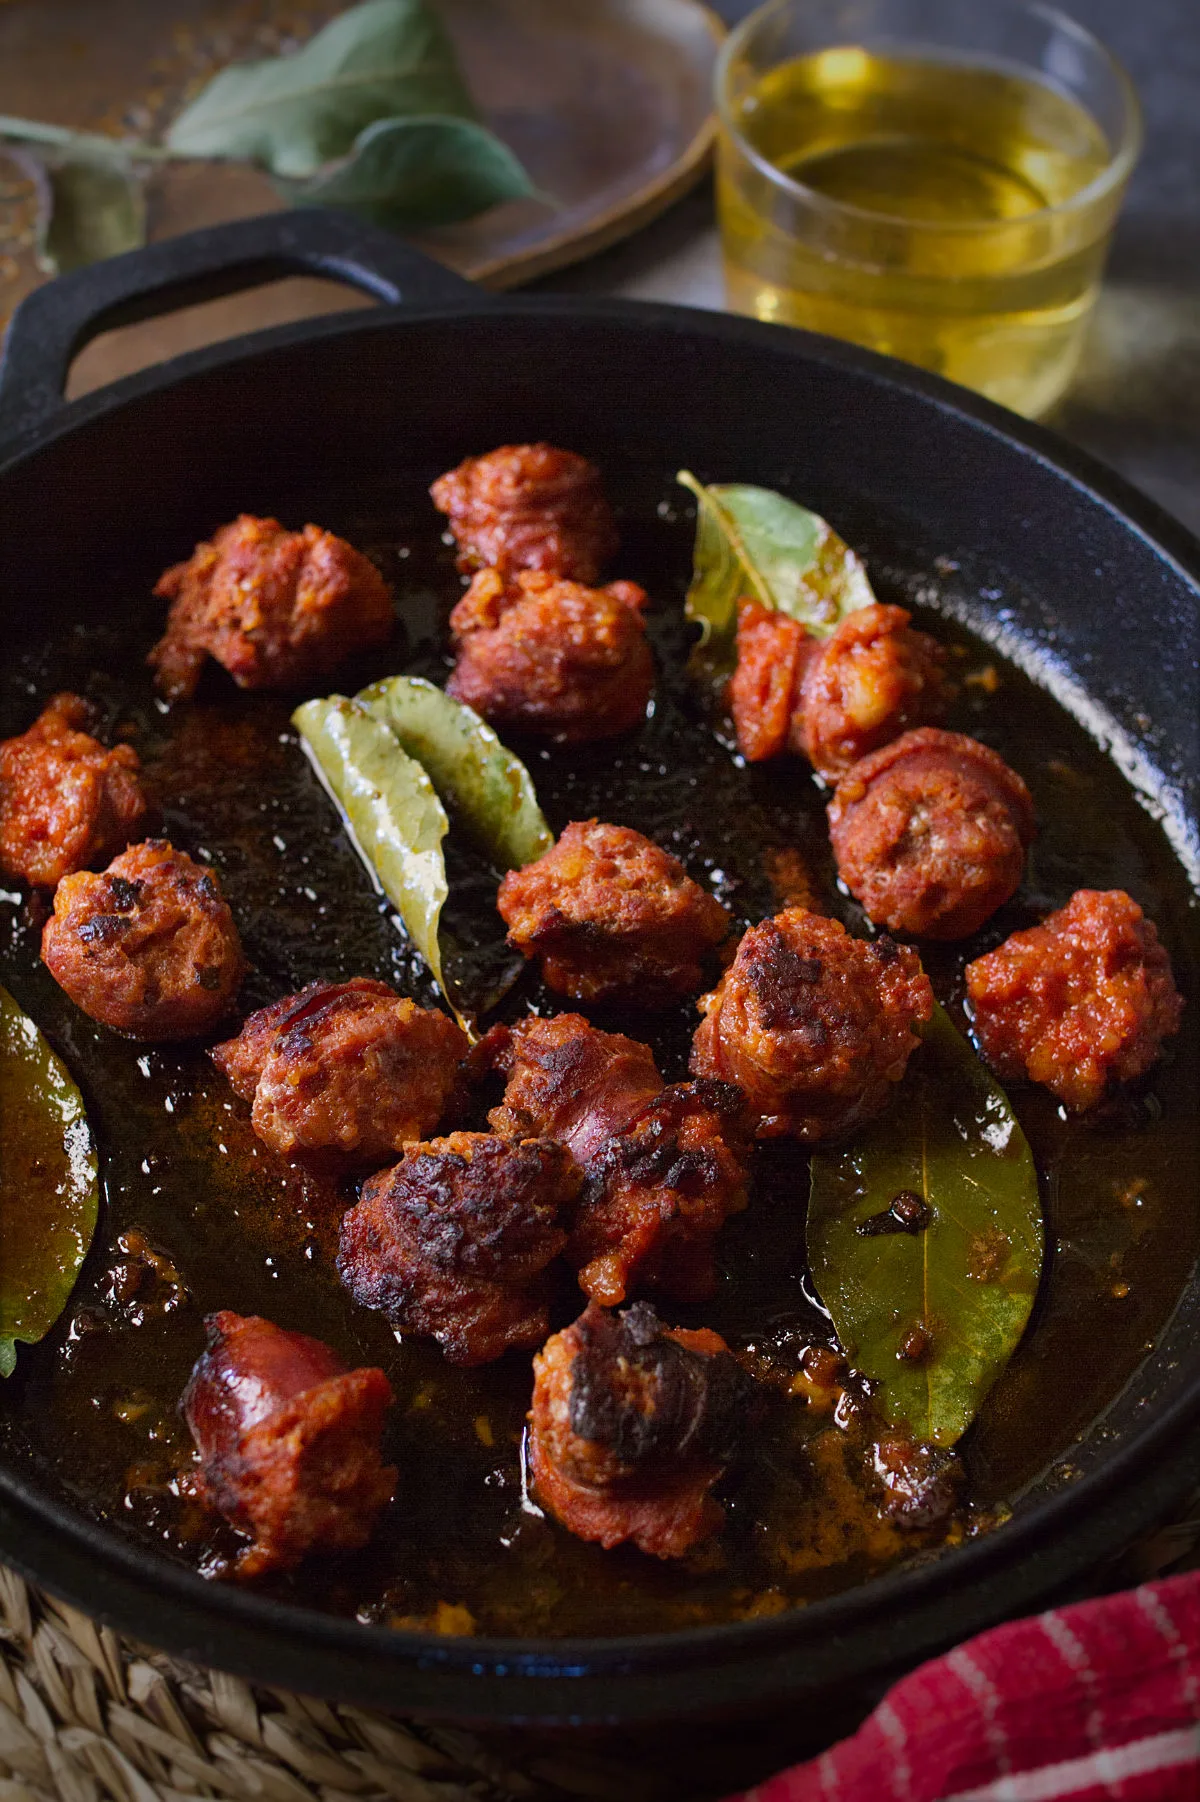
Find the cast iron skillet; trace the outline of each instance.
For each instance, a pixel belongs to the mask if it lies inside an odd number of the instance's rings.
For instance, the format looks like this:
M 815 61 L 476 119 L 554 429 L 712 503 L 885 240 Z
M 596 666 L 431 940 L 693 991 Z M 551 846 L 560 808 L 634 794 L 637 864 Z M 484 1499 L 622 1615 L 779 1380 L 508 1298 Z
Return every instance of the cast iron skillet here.
M 1200 546 L 1147 501 L 1054 437 L 954 387 L 853 347 L 757 323 L 657 305 L 483 294 L 396 242 L 335 214 L 295 213 L 198 232 L 59 281 L 28 298 L 13 320 L 0 385 L 0 646 L 26 613 L 63 632 L 144 589 L 199 529 L 249 506 L 300 518 L 332 468 L 342 484 L 404 458 L 408 444 L 446 465 L 497 442 L 548 438 L 610 463 L 627 456 L 792 490 L 881 555 L 890 548 L 912 565 L 950 551 L 962 564 L 950 603 L 1068 705 L 1104 741 L 1168 832 L 1195 885 L 1200 871 Z M 1059 1592 L 1153 1523 L 1200 1475 L 1200 1285 L 1192 1275 L 1173 1320 L 1125 1393 L 1023 1502 L 1011 1524 L 934 1562 L 780 1617 L 661 1636 L 578 1643 L 438 1639 L 365 1627 L 214 1585 L 125 1541 L 49 1496 L 0 1423 L 0 1554 L 24 1573 L 110 1623 L 182 1656 L 309 1692 L 471 1721 L 632 1722 L 745 1709 L 870 1680 Z M 186 355 L 66 406 L 60 397 L 73 354 L 100 330 L 298 272 L 341 279 L 378 297 L 383 307 L 293 324 Z

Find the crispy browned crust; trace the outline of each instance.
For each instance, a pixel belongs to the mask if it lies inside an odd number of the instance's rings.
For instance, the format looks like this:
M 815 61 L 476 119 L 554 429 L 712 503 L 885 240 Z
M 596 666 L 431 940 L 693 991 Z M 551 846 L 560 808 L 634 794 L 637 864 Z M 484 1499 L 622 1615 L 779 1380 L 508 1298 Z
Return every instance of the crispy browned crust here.
M 68 995 L 89 1016 L 129 1036 L 154 1041 L 180 1040 L 207 1034 L 230 1012 L 246 967 L 237 931 L 215 874 L 163 840 L 148 840 L 117 856 L 103 874 L 79 873 L 63 878 L 56 891 L 53 914 L 44 927 L 41 958 Z
M 791 1136 L 813 1144 L 843 1135 L 881 1110 L 918 1042 L 915 1027 L 932 1014 L 932 990 L 915 951 L 884 938 L 868 943 L 851 938 L 838 922 L 793 907 L 747 931 L 732 964 L 716 989 L 698 1003 L 704 1016 L 694 1038 L 690 1068 L 697 1074 L 738 1083 L 762 1137 Z
M 549 1326 L 547 1268 L 567 1241 L 559 1219 L 576 1197 L 581 1177 L 567 1150 L 548 1139 L 504 1140 L 492 1134 L 460 1133 L 408 1148 L 401 1163 L 367 1180 L 359 1204 L 343 1216 L 338 1271 L 356 1301 L 385 1313 L 402 1332 L 435 1337 L 453 1363 L 474 1365 L 493 1360 L 512 1348 L 533 1349 L 543 1341 Z
M 544 979 L 554 991 L 587 1003 L 623 1003 L 643 1008 L 663 1007 L 700 987 L 703 958 L 727 936 L 731 919 L 721 903 L 688 876 L 679 861 L 635 830 L 593 821 L 568 823 L 554 846 L 537 861 L 504 877 L 496 902 L 512 945 L 526 956 L 540 958 Z

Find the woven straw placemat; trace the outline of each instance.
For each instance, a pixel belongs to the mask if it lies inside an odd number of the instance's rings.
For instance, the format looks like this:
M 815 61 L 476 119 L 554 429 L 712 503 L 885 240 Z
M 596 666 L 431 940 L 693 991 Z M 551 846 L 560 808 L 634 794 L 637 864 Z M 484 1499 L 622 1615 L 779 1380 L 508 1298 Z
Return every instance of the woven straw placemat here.
M 817 1748 L 799 1720 L 755 1725 L 749 1737 L 734 1725 L 711 1734 L 696 1726 L 612 1739 L 516 1730 L 472 1733 L 258 1686 L 222 1672 L 190 1666 L 119 1636 L 0 1567 L 0 1802 L 178 1802 L 203 1796 L 253 1802 L 694 1802 L 724 1794 Z M 1091 1590 L 1101 1593 L 1200 1565 L 1200 1497 L 1178 1517 L 1097 1574 Z M 825 1735 L 852 1730 L 853 1718 L 824 1728 Z

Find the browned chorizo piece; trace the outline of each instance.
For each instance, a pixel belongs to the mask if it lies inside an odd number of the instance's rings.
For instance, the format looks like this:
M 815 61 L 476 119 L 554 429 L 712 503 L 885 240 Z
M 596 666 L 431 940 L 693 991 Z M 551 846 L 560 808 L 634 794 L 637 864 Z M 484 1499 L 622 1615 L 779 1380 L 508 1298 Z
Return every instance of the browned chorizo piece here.
M 140 761 L 132 747 L 123 744 L 108 749 L 82 729 L 91 716 L 87 701 L 71 693 L 55 694 L 27 732 L 0 743 L 0 872 L 35 885 L 54 887 L 66 875 L 106 862 L 140 835 L 149 807 L 138 776 Z
M 549 1331 L 549 1265 L 567 1242 L 559 1219 L 576 1197 L 582 1179 L 568 1151 L 550 1139 L 506 1140 L 491 1134 L 460 1132 L 406 1149 L 402 1162 L 367 1179 L 360 1202 L 343 1217 L 337 1266 L 342 1280 L 357 1302 L 383 1312 L 403 1333 L 435 1337 L 452 1363 L 478 1366 L 512 1349 L 535 1350 Z
M 251 1122 L 260 1139 L 282 1155 L 332 1156 L 359 1167 L 378 1163 L 435 1131 L 455 1086 L 469 1042 L 459 1026 L 436 1009 L 423 1009 L 378 980 L 358 978 L 342 983 L 315 983 L 251 1015 L 238 1037 L 213 1048 L 212 1059 L 241 1097 L 252 1102 Z
M 864 756 L 910 728 L 936 719 L 944 709 L 947 691 L 943 673 L 945 653 L 930 636 L 911 629 L 911 616 L 905 608 L 876 604 L 853 611 L 823 643 L 790 618 L 749 599 L 739 603 L 736 669 L 728 691 L 740 751 L 750 762 L 768 759 L 789 750 L 806 757 L 820 773 L 835 778 Z
M 659 1559 L 679 1557 L 720 1530 L 725 1514 L 710 1492 L 736 1455 L 753 1387 L 716 1332 L 665 1328 L 650 1305 L 642 1302 L 618 1314 L 592 1304 L 572 1326 L 550 1338 L 536 1359 L 529 1448 L 533 1492 L 538 1502 L 572 1533 L 608 1549 L 627 1541 Z
M 434 483 L 430 492 L 435 504 L 447 517 L 458 548 L 458 566 L 464 573 L 491 566 L 507 576 L 521 569 L 544 571 L 593 584 L 618 547 L 615 521 L 603 491 L 598 470 L 582 456 L 543 443 L 503 446 L 483 456 L 469 457 Z
M 809 661 L 803 673 L 798 722 L 800 750 L 821 774 L 836 778 L 861 759 L 910 729 L 938 720 L 945 708 L 944 651 L 931 636 L 911 628 L 911 615 L 901 607 L 877 604 L 851 611 Z
M 533 1133 L 555 1138 L 569 1149 L 584 1175 L 584 1188 L 573 1213 L 565 1255 L 586 1294 L 609 1306 L 637 1289 L 656 1289 L 681 1300 L 703 1300 L 715 1289 L 715 1242 L 725 1219 L 746 1207 L 746 1137 L 742 1096 L 731 1084 L 698 1082 L 664 1086 L 648 1048 L 622 1035 L 600 1032 L 576 1014 L 528 1020 L 494 1037 L 493 1062 L 509 1076 L 504 1102 L 489 1115 L 495 1131 L 515 1137 Z
M 116 857 L 102 874 L 78 873 L 64 878 L 56 889 L 53 914 L 44 927 L 41 958 L 74 1003 L 92 1018 L 128 1036 L 149 1041 L 179 1041 L 208 1033 L 230 1012 L 246 967 L 237 930 L 214 873 L 162 840 L 148 840 Z
M 215 533 L 211 542 L 199 542 L 189 560 L 170 567 L 159 580 L 154 594 L 171 602 L 165 633 L 148 657 L 160 692 L 173 701 L 193 695 L 207 654 L 220 663 L 242 689 L 293 689 L 330 676 L 351 654 L 386 643 L 395 624 L 390 589 L 373 563 L 345 541 L 311 524 L 300 531 L 288 531 L 277 520 L 244 514 Z
M 739 601 L 736 641 L 737 663 L 727 692 L 740 753 L 750 762 L 765 761 L 798 747 L 798 729 L 793 733 L 793 720 L 798 708 L 804 671 L 819 645 L 799 622 L 750 598 Z
M 251 1543 L 237 1559 L 232 1573 L 243 1579 L 298 1565 L 308 1554 L 354 1551 L 368 1542 L 377 1518 L 394 1493 L 397 1470 L 382 1463 L 380 1448 L 385 1413 L 393 1398 L 385 1373 L 376 1367 L 351 1370 L 321 1341 L 282 1329 L 260 1317 L 222 1311 L 207 1317 L 208 1346 L 193 1369 L 181 1403 L 199 1455 L 202 1493 Z
M 883 937 L 870 943 L 851 938 L 838 922 L 794 907 L 762 922 L 745 933 L 733 962 L 716 989 L 699 1000 L 704 1017 L 694 1037 L 690 1068 L 697 1076 L 732 1081 L 740 1087 L 757 1122 L 758 1137 L 790 1136 L 811 1144 L 839 1138 L 881 1111 L 918 1043 L 915 1027 L 932 1017 L 932 990 L 915 951 Z
M 495 724 L 545 736 L 561 743 L 584 743 L 630 730 L 642 721 L 653 690 L 654 668 L 642 614 L 647 595 L 637 584 L 618 581 L 598 589 L 538 571 L 521 571 L 508 579 L 492 568 L 480 571 L 450 617 L 458 658 L 446 690 Z
M 537 861 L 505 876 L 498 893 L 497 908 L 509 929 L 508 942 L 527 957 L 540 957 L 543 977 L 551 989 L 585 1003 L 623 1003 L 644 1008 L 664 1006 L 701 986 L 701 960 L 727 936 L 731 920 L 723 905 L 688 876 L 679 861 L 635 830 L 593 821 L 568 823 L 555 845 Z
M 1158 1059 L 1163 1039 L 1178 1031 L 1183 1007 L 1166 952 L 1152 923 L 1126 892 L 1083 889 L 1037 927 L 1012 934 L 1001 946 L 966 966 L 967 991 L 977 1037 L 985 1056 L 1003 1080 L 1026 1078 L 1047 1086 L 1069 1109 L 1084 1110 L 1095 1105 L 1113 1085 L 1138 1077 Z
M 840 779 L 828 811 L 831 838 L 840 876 L 874 923 L 915 936 L 946 940 L 962 938 L 977 930 L 1018 888 L 1035 829 L 1032 800 L 1023 780 L 993 750 L 962 734 L 923 728 L 905 734 L 855 765 Z

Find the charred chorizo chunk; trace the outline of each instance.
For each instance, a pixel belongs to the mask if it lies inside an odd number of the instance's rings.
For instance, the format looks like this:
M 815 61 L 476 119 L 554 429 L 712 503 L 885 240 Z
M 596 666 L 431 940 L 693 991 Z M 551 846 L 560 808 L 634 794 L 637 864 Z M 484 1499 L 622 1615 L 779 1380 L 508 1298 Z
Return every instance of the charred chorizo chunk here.
M 976 1033 L 985 1056 L 1004 1080 L 1027 1078 L 1047 1086 L 1070 1110 L 1084 1110 L 1097 1104 L 1112 1085 L 1139 1077 L 1158 1059 L 1163 1039 L 1178 1030 L 1183 1007 L 1166 952 L 1152 923 L 1126 892 L 1083 889 L 1037 927 L 1017 933 L 966 968 L 967 991 Z
M 993 750 L 962 734 L 923 728 L 907 733 L 853 766 L 840 780 L 828 810 L 831 838 L 840 876 L 874 923 L 915 936 L 946 940 L 966 937 L 979 928 L 1018 888 L 1035 828 L 1032 801 L 1024 781 Z
M 166 570 L 153 592 L 171 603 L 165 633 L 149 656 L 158 689 L 170 700 L 188 699 L 197 687 L 206 654 L 213 656 L 244 689 L 292 689 L 332 674 L 351 654 L 383 644 L 392 633 L 394 618 L 390 590 L 373 563 L 345 541 L 311 524 L 290 532 L 276 520 L 243 514 L 197 546 L 189 559 Z
M 646 593 L 633 582 L 616 582 L 596 589 L 540 571 L 520 571 L 510 578 L 491 568 L 480 571 L 450 617 L 458 658 L 446 690 L 495 724 L 545 736 L 561 743 L 584 743 L 630 730 L 643 720 L 653 688 L 655 671 L 642 616 Z
M 568 1151 L 549 1139 L 510 1141 L 488 1134 L 457 1132 L 428 1143 L 408 1146 L 401 1162 L 366 1181 L 360 1202 L 343 1217 L 337 1270 L 356 1301 L 383 1312 L 403 1333 L 434 1336 L 452 1363 L 474 1365 L 494 1360 L 510 1349 L 534 1349 L 544 1341 L 549 1325 L 547 1268 L 567 1241 L 558 1219 L 578 1193 L 580 1175 Z
M 679 1557 L 720 1530 L 725 1514 L 710 1492 L 736 1454 L 753 1386 L 715 1331 L 665 1328 L 649 1304 L 641 1302 L 618 1314 L 591 1304 L 572 1326 L 550 1338 L 534 1362 L 535 1382 L 531 1414 L 530 1463 L 535 1498 L 571 1533 L 609 1549 L 626 1541 L 662 1559 Z
M 237 930 L 214 873 L 162 840 L 148 840 L 117 856 L 101 875 L 84 872 L 65 877 L 56 888 L 53 914 L 44 927 L 41 958 L 74 1003 L 92 1018 L 128 1036 L 149 1041 L 179 1041 L 208 1033 L 229 1013 L 246 968 Z
M 460 1027 L 436 1009 L 423 1009 L 378 980 L 359 978 L 341 983 L 315 983 L 252 1014 L 237 1037 L 213 1048 L 212 1059 L 240 1096 L 252 1103 L 251 1122 L 260 1139 L 282 1155 L 331 1155 L 359 1166 L 374 1164 L 434 1132 L 456 1084 L 468 1042 Z
M 0 871 L 35 885 L 54 887 L 66 875 L 106 862 L 138 836 L 149 808 L 138 775 L 140 761 L 133 747 L 121 744 L 109 750 L 82 729 L 91 714 L 86 701 L 70 692 L 55 694 L 27 732 L 0 743 Z
M 911 628 L 911 615 L 901 607 L 874 604 L 851 612 L 824 643 L 809 634 L 799 623 L 750 599 L 739 603 L 737 639 L 738 663 L 729 689 L 739 751 L 753 763 L 790 751 L 803 755 L 825 776 L 838 776 L 859 759 L 910 728 L 938 718 L 944 706 L 946 690 L 942 670 L 946 654 L 931 637 Z
M 690 1068 L 698 1077 L 730 1080 L 740 1087 L 757 1122 L 758 1137 L 790 1136 L 808 1143 L 821 1143 L 843 1135 L 880 1112 L 918 1043 L 915 1027 L 932 1017 L 933 992 L 915 951 L 882 937 L 871 943 L 851 938 L 838 922 L 800 909 L 788 909 L 748 930 L 718 987 L 698 1002 L 704 1017 L 694 1037 Z
M 506 875 L 498 893 L 497 908 L 509 929 L 508 942 L 527 957 L 540 957 L 545 981 L 554 991 L 588 1003 L 619 1002 L 645 1007 L 666 1005 L 701 986 L 701 959 L 727 936 L 730 920 L 725 908 L 688 876 L 679 861 L 635 830 L 594 821 L 569 823 L 551 849 L 531 865 Z
M 658 1289 L 680 1300 L 704 1300 L 715 1288 L 715 1240 L 726 1218 L 746 1207 L 746 1148 L 742 1096 L 731 1084 L 698 1082 L 664 1086 L 648 1048 L 622 1035 L 601 1032 L 576 1014 L 530 1020 L 496 1034 L 493 1062 L 509 1076 L 504 1101 L 489 1117 L 495 1130 L 506 1135 L 545 1134 L 566 1146 L 583 1172 L 584 1186 L 572 1217 L 565 1254 L 586 1294 L 607 1305 L 638 1289 Z
M 464 573 L 491 566 L 507 577 L 522 569 L 543 571 L 593 584 L 618 547 L 616 526 L 596 468 L 580 455 L 542 443 L 503 446 L 485 455 L 469 458 L 434 482 L 430 493 L 437 508 L 447 515 L 458 549 L 458 566 Z
M 222 1311 L 207 1317 L 208 1346 L 194 1368 L 182 1399 L 183 1412 L 199 1454 L 202 1493 L 251 1543 L 240 1555 L 233 1570 L 241 1579 L 295 1566 L 313 1552 L 336 1553 L 362 1548 L 394 1491 L 397 1470 L 382 1463 L 380 1448 L 384 1417 L 393 1395 L 384 1371 L 374 1367 L 352 1370 L 322 1341 L 282 1329 L 260 1317 Z

